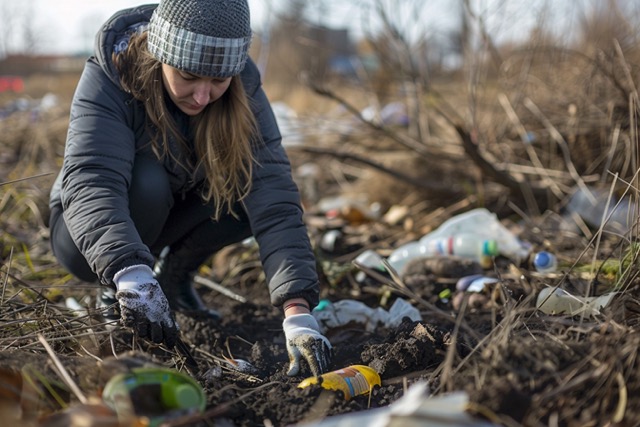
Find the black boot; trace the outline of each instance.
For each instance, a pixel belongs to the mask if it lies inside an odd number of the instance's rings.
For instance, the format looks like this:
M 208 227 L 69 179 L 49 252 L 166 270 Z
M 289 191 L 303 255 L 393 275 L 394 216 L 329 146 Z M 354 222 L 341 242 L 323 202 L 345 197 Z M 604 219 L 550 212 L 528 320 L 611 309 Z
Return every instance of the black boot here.
M 172 310 L 194 316 L 219 321 L 222 317 L 217 311 L 207 307 L 202 300 L 194 288 L 193 277 L 200 266 L 205 262 L 209 255 L 203 257 L 189 251 L 177 249 L 174 253 L 169 248 L 165 248 L 154 268 L 154 273 L 167 299 Z

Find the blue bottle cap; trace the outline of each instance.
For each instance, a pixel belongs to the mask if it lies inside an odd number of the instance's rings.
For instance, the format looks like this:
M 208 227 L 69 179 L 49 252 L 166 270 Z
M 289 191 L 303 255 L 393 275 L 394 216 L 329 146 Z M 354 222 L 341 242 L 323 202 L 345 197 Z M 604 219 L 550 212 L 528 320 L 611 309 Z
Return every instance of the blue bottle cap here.
M 555 269 L 556 265 L 556 257 L 552 254 L 546 251 L 542 251 L 537 253 L 534 257 L 533 262 L 534 267 L 538 270 L 542 270 Z

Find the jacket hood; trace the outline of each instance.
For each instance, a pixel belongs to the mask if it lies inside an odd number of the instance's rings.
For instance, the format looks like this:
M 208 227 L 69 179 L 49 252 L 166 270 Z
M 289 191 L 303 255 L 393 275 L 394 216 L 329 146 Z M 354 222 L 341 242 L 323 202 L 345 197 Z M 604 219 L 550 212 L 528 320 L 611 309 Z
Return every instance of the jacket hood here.
M 105 72 L 114 83 L 120 85 L 118 74 L 112 59 L 116 44 L 126 43 L 130 34 L 142 25 L 146 25 L 150 21 L 152 13 L 158 5 L 156 4 L 148 4 L 126 9 L 120 10 L 113 15 L 105 22 L 96 35 L 95 40 L 95 56 L 98 62 Z

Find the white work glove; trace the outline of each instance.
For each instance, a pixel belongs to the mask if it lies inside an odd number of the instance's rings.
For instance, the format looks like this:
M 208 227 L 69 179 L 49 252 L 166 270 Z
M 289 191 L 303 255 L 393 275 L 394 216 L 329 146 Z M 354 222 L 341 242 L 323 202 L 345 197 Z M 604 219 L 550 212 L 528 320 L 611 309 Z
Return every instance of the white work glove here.
M 148 338 L 157 343 L 164 343 L 170 348 L 174 346 L 178 335 L 178 327 L 173 317 L 167 300 L 150 267 L 146 265 L 134 265 L 120 271 L 113 277 L 118 291 L 115 296 L 120 305 L 121 321 L 124 326 L 132 328 L 141 338 Z
M 300 362 L 302 357 L 307 362 L 313 375 L 318 376 L 327 371 L 331 357 L 331 351 L 332 347 L 328 339 L 319 332 L 320 328 L 315 318 L 310 314 L 295 314 L 285 318 L 283 322 L 283 326 L 290 363 L 287 375 L 294 376 L 298 374 L 300 369 Z

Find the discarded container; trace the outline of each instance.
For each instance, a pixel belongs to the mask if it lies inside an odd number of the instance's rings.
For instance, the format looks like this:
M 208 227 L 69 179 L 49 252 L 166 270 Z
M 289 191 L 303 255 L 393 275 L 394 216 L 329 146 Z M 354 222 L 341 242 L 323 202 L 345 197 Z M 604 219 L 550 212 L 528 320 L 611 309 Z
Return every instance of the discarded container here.
M 414 259 L 429 256 L 424 251 L 425 247 L 417 241 L 412 241 L 398 247 L 391 253 L 387 259 L 389 264 L 397 273 L 401 274 L 404 267 L 408 262 Z
M 478 261 L 483 268 L 489 268 L 492 264 L 492 257 L 499 255 L 499 248 L 496 240 L 492 239 L 488 239 L 481 235 L 472 233 L 462 233 L 456 235 L 428 238 L 422 238 L 419 243 L 424 247 L 419 250 L 428 256 L 436 256 L 440 255 L 449 256 L 457 256 Z
M 370 393 L 374 386 L 381 386 L 381 379 L 378 373 L 373 369 L 364 365 L 351 365 L 351 366 L 324 374 L 319 377 L 311 377 L 304 380 L 297 387 L 304 388 L 314 384 L 319 384 L 324 388 L 329 390 L 342 391 L 344 395 L 345 400 L 349 400 L 353 397 Z
M 433 236 L 429 235 L 425 236 L 418 241 L 411 241 L 395 249 L 389 256 L 387 260 L 390 265 L 400 274 L 405 265 L 410 261 L 417 258 L 441 256 L 457 256 L 461 258 L 471 259 L 478 262 L 484 268 L 489 268 L 492 264 L 492 257 L 499 255 L 499 246 L 496 240 L 490 239 L 478 234 L 470 233 L 460 233 L 456 235 L 448 235 L 444 236 L 440 235 Z
M 453 217 L 445 221 L 435 230 L 423 236 L 420 241 L 424 242 L 437 237 L 445 237 L 457 235 L 463 233 L 471 233 L 480 235 L 486 239 L 495 240 L 500 254 L 512 260 L 518 264 L 527 258 L 530 249 L 525 245 L 510 231 L 500 222 L 495 214 L 484 208 L 477 208 Z
M 205 409 L 206 399 L 201 386 L 192 378 L 172 369 L 156 368 L 134 368 L 129 372 L 117 375 L 110 379 L 103 391 L 102 398 L 105 403 L 119 414 L 145 416 L 150 419 L 149 427 L 157 426 L 173 416 L 201 412 Z
M 533 260 L 533 266 L 535 270 L 541 273 L 551 273 L 557 271 L 557 259 L 555 255 L 546 251 L 542 251 L 535 254 Z
M 547 314 L 567 314 L 572 316 L 584 314 L 588 316 L 594 316 L 600 314 L 600 310 L 608 305 L 616 292 L 607 293 L 597 297 L 581 297 L 575 296 L 560 288 L 549 287 L 541 290 L 538 296 L 536 305 L 539 310 Z

